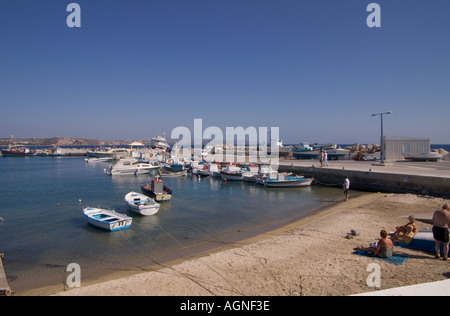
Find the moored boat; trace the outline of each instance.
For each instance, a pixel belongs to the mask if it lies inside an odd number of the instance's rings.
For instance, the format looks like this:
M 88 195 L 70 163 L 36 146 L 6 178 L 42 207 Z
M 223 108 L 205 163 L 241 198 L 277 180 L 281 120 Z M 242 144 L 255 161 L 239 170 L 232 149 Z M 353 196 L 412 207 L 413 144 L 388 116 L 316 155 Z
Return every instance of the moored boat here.
M 87 163 L 106 162 L 108 162 L 112 159 L 111 158 L 105 157 L 103 158 L 86 158 L 83 160 Z
M 280 175 L 280 173 L 276 179 L 265 179 L 263 184 L 267 187 L 295 187 L 310 186 L 312 183 L 313 179 L 311 178 L 306 178 L 298 176 L 288 176 Z
M 230 180 L 236 181 L 243 180 L 243 173 L 240 167 L 231 164 L 226 167 L 226 168 L 219 172 L 223 180 L 227 181 Z
M 14 144 L 14 137 L 15 136 L 11 135 L 10 142 L 7 149 L 0 150 L 3 157 L 20 157 L 31 156 L 35 154 L 35 152 L 24 146 L 18 146 Z
M 187 176 L 187 170 L 184 170 L 177 172 L 163 171 L 158 173 L 158 175 L 162 178 L 174 178 Z
M 194 169 L 192 172 L 193 174 L 201 176 L 213 176 L 216 174 L 220 174 L 220 169 L 218 164 L 216 163 L 210 163 L 205 165 L 200 169 Z
M 154 179 L 151 184 L 147 184 L 141 185 L 141 192 L 147 196 L 148 196 L 155 199 L 155 201 L 159 202 L 168 201 L 171 199 L 172 195 L 172 189 L 169 187 L 165 185 L 163 181 L 158 179 Z
M 94 226 L 110 231 L 115 231 L 131 227 L 132 222 L 132 218 L 124 214 L 118 213 L 112 210 L 108 210 L 99 208 L 89 207 L 85 207 L 82 212 L 84 216 L 86 216 L 88 223 Z
M 162 134 L 155 137 L 151 139 L 151 147 L 155 149 L 161 149 L 165 151 L 169 148 L 170 148 L 170 146 L 167 141 L 165 137 L 165 133 L 162 133 Z
M 147 174 L 152 172 L 152 171 L 156 172 L 159 167 L 152 164 L 140 162 L 134 158 L 124 158 L 126 159 L 121 159 L 113 166 L 107 171 L 108 174 L 113 175 L 126 175 L 135 174 L 133 175 L 142 174 Z
M 124 199 L 129 209 L 135 212 L 145 216 L 149 215 L 153 215 L 157 213 L 160 207 L 159 204 L 149 197 L 143 194 L 135 192 L 130 192 L 125 195 Z
M 123 148 L 109 148 L 107 149 L 103 149 L 91 151 L 87 151 L 86 154 L 87 152 L 88 157 L 95 158 L 103 158 L 118 159 L 125 158 L 129 155 L 130 151 L 129 149 Z

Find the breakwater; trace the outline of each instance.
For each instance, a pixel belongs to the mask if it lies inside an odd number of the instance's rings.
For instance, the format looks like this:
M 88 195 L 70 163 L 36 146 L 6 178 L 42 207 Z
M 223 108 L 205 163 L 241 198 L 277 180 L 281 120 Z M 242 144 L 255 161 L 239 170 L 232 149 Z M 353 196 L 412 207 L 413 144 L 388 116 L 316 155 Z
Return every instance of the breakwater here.
M 393 193 L 407 193 L 440 197 L 450 197 L 450 178 L 447 174 L 448 170 L 442 170 L 441 175 L 431 174 L 431 170 L 417 170 L 417 167 L 405 168 L 402 172 L 392 169 L 392 171 L 384 169 L 381 173 L 377 169 L 386 167 L 379 167 L 368 165 L 367 170 L 357 170 L 350 165 L 336 168 L 323 168 L 312 165 L 307 166 L 284 163 L 280 165 L 279 172 L 288 172 L 314 178 L 319 184 L 331 186 L 342 186 L 346 175 L 351 180 L 351 189 L 374 192 Z M 436 165 L 441 167 L 443 165 Z

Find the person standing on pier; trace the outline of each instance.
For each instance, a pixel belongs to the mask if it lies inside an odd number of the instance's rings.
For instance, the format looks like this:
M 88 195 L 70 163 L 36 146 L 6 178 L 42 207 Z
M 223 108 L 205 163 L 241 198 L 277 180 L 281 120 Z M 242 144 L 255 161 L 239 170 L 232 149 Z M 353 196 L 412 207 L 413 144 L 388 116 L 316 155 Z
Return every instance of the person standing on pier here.
M 346 200 L 344 201 L 348 201 L 349 200 L 349 196 L 350 180 L 347 178 L 349 177 L 346 177 L 344 182 L 343 187 L 344 193 L 346 197 Z
M 328 161 L 328 157 L 327 152 L 328 151 L 324 150 L 323 155 L 323 164 L 326 168 L 327 167 L 329 166 Z

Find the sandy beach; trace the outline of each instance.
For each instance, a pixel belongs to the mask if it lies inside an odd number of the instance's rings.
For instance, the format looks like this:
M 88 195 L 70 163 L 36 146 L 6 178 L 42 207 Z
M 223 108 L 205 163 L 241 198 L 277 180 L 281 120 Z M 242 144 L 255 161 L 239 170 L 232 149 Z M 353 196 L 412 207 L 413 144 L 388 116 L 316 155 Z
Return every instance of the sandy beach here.
M 405 254 L 409 259 L 400 266 L 371 258 L 359 256 L 352 254 L 354 246 L 378 240 L 381 227 L 393 232 L 395 227 L 408 223 L 408 215 L 415 215 L 419 228 L 431 228 L 430 220 L 434 211 L 440 208 L 444 202 L 444 199 L 424 197 L 408 194 L 392 194 L 370 193 L 337 204 L 315 215 L 290 224 L 281 228 L 200 256 L 156 270 L 92 284 L 82 284 L 82 287 L 68 290 L 55 294 L 74 296 L 114 295 L 137 296 L 143 295 L 186 296 L 256 296 L 260 295 L 279 296 L 341 296 L 447 279 L 450 275 L 450 263 L 434 259 L 434 254 L 399 247 L 395 247 L 394 254 Z M 373 289 L 367 285 L 366 280 L 370 273 L 366 269 L 370 263 L 378 263 L 381 269 L 381 286 Z M 345 237 L 354 228 L 360 235 L 349 239 Z

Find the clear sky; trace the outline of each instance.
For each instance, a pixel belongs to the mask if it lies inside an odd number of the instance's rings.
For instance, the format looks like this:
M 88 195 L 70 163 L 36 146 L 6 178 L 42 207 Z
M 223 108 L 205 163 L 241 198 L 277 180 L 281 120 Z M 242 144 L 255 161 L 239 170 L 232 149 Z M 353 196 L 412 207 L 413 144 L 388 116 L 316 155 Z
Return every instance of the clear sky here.
M 193 130 L 194 117 L 203 119 L 204 128 L 209 126 L 278 127 L 284 143 L 312 142 L 369 143 L 379 142 L 380 118 L 370 116 L 376 112 L 392 111 L 393 115 L 385 116 L 385 134 L 392 136 L 430 137 L 433 143 L 450 143 L 450 0 L 444 0 L 200 0 L 0 0 L 0 137 L 8 137 L 12 132 L 17 137 L 82 137 L 91 139 L 128 140 L 148 139 L 163 131 L 169 136 L 176 126 L 185 126 Z M 69 14 L 65 8 L 72 2 L 79 4 L 81 9 L 81 28 L 69 28 L 65 22 Z M 379 4 L 381 11 L 381 28 L 369 28 L 365 22 L 369 14 L 366 10 L 371 1 Z

